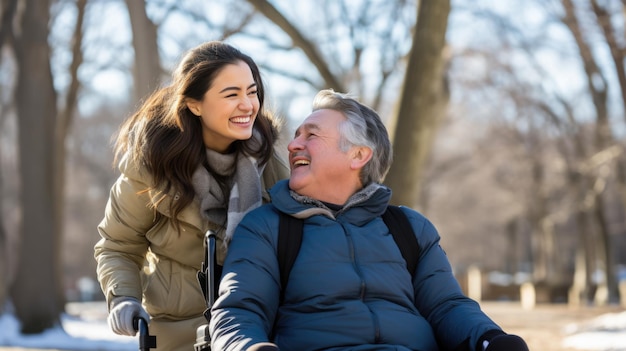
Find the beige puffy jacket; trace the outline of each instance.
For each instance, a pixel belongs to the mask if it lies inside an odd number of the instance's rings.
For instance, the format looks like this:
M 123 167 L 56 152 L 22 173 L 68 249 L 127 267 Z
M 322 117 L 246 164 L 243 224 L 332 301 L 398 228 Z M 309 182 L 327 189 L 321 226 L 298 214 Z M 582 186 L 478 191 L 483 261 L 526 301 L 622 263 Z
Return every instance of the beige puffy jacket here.
M 157 204 L 155 208 L 152 204 L 150 193 L 141 192 L 152 186 L 152 177 L 142 168 L 131 164 L 123 159 L 119 166 L 121 174 L 111 189 L 104 217 L 98 227 L 101 238 L 95 246 L 95 257 L 97 261 L 97 275 L 108 304 L 117 296 L 128 296 L 143 300 L 144 306 L 153 319 L 180 320 L 201 316 L 206 306 L 197 278 L 204 256 L 203 240 L 205 232 L 214 225 L 201 217 L 198 202 L 194 201 L 179 214 L 180 233 L 175 227 L 169 215 L 169 197 Z M 270 187 L 277 181 L 289 177 L 288 165 L 275 154 L 264 169 L 261 182 L 264 190 Z M 223 262 L 225 251 L 218 237 L 217 247 L 218 251 L 217 258 L 219 263 Z M 267 192 L 263 191 L 264 201 L 268 200 Z

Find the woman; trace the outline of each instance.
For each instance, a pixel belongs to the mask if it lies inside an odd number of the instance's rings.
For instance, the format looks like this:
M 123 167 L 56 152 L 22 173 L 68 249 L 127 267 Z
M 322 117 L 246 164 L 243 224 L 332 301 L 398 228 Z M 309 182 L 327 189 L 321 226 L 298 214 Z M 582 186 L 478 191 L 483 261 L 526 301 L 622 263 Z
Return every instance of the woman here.
M 208 42 L 189 51 L 174 72 L 171 84 L 153 93 L 135 114 L 122 125 L 115 144 L 115 164 L 119 165 L 121 175 L 112 187 L 104 218 L 98 227 L 102 239 L 94 246 L 98 277 L 109 307 L 109 323 L 115 334 L 136 335 L 132 323 L 133 317 L 140 316 L 151 320 L 151 333 L 157 336 L 158 350 L 193 350 L 196 328 L 207 322 L 202 313 L 207 306 L 196 276 L 204 257 L 203 238 L 206 231 L 213 228 L 218 234 L 218 265 L 223 262 L 227 245 L 236 226 L 244 214 L 267 200 L 264 190 L 280 179 L 288 177 L 288 167 L 275 154 L 274 147 L 278 134 L 274 121 L 264 108 L 264 87 L 258 68 L 252 59 L 233 47 L 221 42 Z

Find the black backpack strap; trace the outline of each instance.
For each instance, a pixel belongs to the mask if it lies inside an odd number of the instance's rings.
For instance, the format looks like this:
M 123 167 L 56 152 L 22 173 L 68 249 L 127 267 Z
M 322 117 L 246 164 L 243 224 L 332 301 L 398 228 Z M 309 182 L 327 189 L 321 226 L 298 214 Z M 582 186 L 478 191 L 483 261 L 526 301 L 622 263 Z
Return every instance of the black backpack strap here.
M 419 245 L 411 225 L 406 215 L 401 208 L 397 206 L 389 205 L 382 216 L 383 220 L 388 228 L 401 252 L 401 253 L 407 264 L 407 269 L 411 274 L 412 278 L 414 276 L 417 266 L 419 255 Z
M 302 241 L 303 231 L 303 220 L 291 216 L 282 212 L 279 212 L 279 228 L 277 250 L 278 262 L 279 260 L 281 290 L 280 301 L 284 301 L 284 293 L 291 269 L 298 255 Z
M 277 251 L 280 273 L 281 292 L 280 301 L 284 301 L 284 293 L 291 269 L 298 255 L 302 241 L 303 225 L 303 220 L 291 216 L 279 211 L 279 227 Z M 382 217 L 402 255 L 407 264 L 407 269 L 413 277 L 416 270 L 419 254 L 419 244 L 408 219 L 400 207 L 389 205 L 383 214 Z

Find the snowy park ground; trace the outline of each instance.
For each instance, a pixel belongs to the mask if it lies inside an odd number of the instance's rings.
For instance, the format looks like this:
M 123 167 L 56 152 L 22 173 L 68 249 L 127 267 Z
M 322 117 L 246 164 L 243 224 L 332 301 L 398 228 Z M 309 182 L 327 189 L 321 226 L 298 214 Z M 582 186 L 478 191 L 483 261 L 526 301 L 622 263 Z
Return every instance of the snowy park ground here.
M 41 349 L 93 351 L 133 351 L 138 350 L 138 337 L 133 337 L 116 335 L 109 329 L 106 319 L 106 305 L 102 302 L 93 302 L 89 303 L 69 303 L 66 308 L 66 313 L 62 316 L 61 321 L 63 328 L 54 328 L 37 335 L 20 335 L 19 321 L 11 314 L 0 315 L 0 351 L 5 347 L 12 347 L 24 349 Z
M 493 302 L 482 303 L 485 311 L 508 332 L 515 333 L 525 338 L 533 351 L 579 350 L 592 351 L 626 351 L 626 311 L 618 307 L 599 309 L 591 308 L 572 311 L 565 306 L 555 306 L 539 307 L 535 310 L 523 310 L 518 304 Z M 47 350 L 115 351 L 138 350 L 138 341 L 136 337 L 117 336 L 109 330 L 106 320 L 106 306 L 101 302 L 93 303 L 71 303 L 67 305 L 67 313 L 62 316 L 63 329 L 57 327 L 42 334 L 29 336 L 21 335 L 19 331 L 19 323 L 14 316 L 9 313 L 0 316 L 0 350 Z
M 564 346 L 575 349 L 591 350 L 622 351 L 626 350 L 626 312 L 614 312 L 601 315 L 588 322 L 581 325 L 572 324 L 563 331 L 568 335 L 563 342 Z

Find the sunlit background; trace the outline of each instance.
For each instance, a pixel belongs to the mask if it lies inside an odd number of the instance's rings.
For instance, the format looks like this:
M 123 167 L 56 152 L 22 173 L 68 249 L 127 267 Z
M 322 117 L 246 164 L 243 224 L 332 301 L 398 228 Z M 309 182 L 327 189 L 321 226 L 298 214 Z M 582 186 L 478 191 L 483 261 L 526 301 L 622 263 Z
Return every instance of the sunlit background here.
M 448 97 L 446 109 L 429 133 L 433 140 L 419 177 L 420 194 L 410 206 L 424 213 L 440 231 L 442 243 L 461 283 L 465 286 L 469 267 L 481 270 L 484 299 L 518 299 L 522 283 L 533 283 L 545 301 L 604 303 L 619 301 L 619 283 L 626 281 L 625 148 L 626 33 L 624 2 L 616 0 L 453 0 L 447 18 L 446 47 L 440 54 L 445 63 L 442 78 Z M 421 80 L 423 76 L 407 74 L 406 65 L 414 40 L 418 0 L 255 1 L 233 0 L 207 1 L 145 0 L 145 12 L 156 29 L 160 70 L 152 72 L 164 85 L 182 53 L 204 41 L 223 39 L 250 55 L 259 64 L 267 87 L 268 105 L 283 122 L 284 137 L 289 139 L 295 126 L 309 113 L 312 99 L 317 91 L 330 86 L 322 67 L 348 92 L 379 111 L 393 135 L 400 120 L 425 118 L 421 111 L 396 116 L 405 81 Z M 61 241 L 63 290 L 68 301 L 103 298 L 96 284 L 93 246 L 99 237 L 96 228 L 103 215 L 109 189 L 118 174 L 112 163 L 111 139 L 122 120 L 135 110 L 144 94 L 135 80 L 135 50 L 128 4 L 138 0 L 88 0 L 85 7 L 78 75 L 78 95 L 74 117 L 66 138 L 65 195 L 58 203 L 65 209 Z M 19 275 L 20 224 L 30 218 L 20 205 L 21 178 L 18 163 L 41 161 L 20 159 L 15 89 L 19 66 L 9 41 L 3 36 L 0 64 L 0 192 L 2 196 L 0 220 L 4 230 L 5 250 L 1 255 L 6 287 Z M 48 40 L 51 50 L 50 62 L 59 109 L 64 110 L 72 82 L 71 67 L 79 2 L 72 0 L 52 1 Z M 395 139 L 396 152 L 419 153 Z M 278 11 L 275 17 L 258 10 L 269 3 Z M 33 90 L 28 98 L 37 105 L 41 93 Z M 313 63 L 313 51 L 321 61 Z M 396 194 L 404 189 L 391 187 Z

